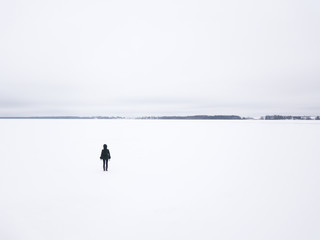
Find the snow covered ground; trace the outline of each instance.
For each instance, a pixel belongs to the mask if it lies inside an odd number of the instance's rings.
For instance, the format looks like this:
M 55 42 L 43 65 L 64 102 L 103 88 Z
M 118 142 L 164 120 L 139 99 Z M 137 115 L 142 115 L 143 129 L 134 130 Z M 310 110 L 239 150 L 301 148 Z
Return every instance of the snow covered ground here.
M 0 240 L 57 240 L 108 239 L 169 240 L 173 239 L 266 240 L 301 239 L 320 240 L 320 121 L 257 121 L 125 120 L 0 120 Z M 108 144 L 112 158 L 109 165 L 109 172 L 103 172 L 99 156 L 104 143 Z

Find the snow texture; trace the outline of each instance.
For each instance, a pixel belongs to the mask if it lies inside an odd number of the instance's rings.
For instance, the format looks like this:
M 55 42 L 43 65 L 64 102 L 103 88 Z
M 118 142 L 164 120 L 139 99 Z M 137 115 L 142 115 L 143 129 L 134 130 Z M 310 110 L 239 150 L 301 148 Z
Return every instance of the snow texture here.
M 320 176 L 319 149 L 320 121 L 258 121 L 146 120 L 0 120 L 0 194 L 0 239 L 9 240 L 62 240 L 103 239 L 122 240 L 126 239 L 153 240 L 173 239 L 266 240 L 301 239 L 320 240 Z M 102 172 L 102 162 L 99 158 L 104 143 L 108 144 L 112 156 L 108 172 Z

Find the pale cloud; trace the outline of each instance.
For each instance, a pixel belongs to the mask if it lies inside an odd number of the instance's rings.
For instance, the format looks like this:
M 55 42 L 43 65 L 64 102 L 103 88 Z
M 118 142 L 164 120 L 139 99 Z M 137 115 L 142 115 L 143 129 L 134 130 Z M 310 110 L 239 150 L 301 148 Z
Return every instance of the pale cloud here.
M 81 115 L 116 115 L 207 114 L 234 113 L 242 115 L 251 115 L 275 113 L 310 114 L 319 114 L 320 108 L 320 45 L 320 5 L 318 1 L 291 1 L 287 0 L 271 1 L 203 1 L 97 1 L 40 1 L 1 1 L 0 6 L 0 79 L 1 83 L 0 96 L 0 115 L 58 115 L 62 114 Z

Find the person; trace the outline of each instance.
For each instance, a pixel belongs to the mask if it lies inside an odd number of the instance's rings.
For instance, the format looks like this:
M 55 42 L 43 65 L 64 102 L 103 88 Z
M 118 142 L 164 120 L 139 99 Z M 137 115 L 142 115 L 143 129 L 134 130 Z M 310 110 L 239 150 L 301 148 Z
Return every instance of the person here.
M 106 144 L 104 144 L 103 147 L 103 149 L 101 153 L 100 159 L 103 160 L 103 169 L 104 171 L 108 171 L 108 162 L 111 158 L 111 157 L 109 149 L 108 149 Z

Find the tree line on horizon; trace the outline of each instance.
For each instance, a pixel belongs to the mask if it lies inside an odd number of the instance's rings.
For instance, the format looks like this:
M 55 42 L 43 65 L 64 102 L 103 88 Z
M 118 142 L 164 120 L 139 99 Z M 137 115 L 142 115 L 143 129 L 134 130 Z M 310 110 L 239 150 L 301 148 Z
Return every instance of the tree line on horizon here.
M 89 117 L 73 116 L 42 116 L 22 117 L 0 117 L 0 119 L 142 119 L 177 120 L 258 120 L 258 119 L 250 117 L 241 117 L 237 115 L 192 115 L 188 116 L 153 116 L 137 117 L 133 117 L 129 118 L 116 116 L 93 116 Z M 259 120 L 316 120 L 320 120 L 320 116 L 290 116 L 292 115 L 287 116 L 281 115 L 267 115 L 259 118 Z
M 308 116 L 292 116 L 288 115 L 290 116 L 276 115 L 268 115 L 262 118 L 265 120 L 320 120 L 320 117 L 318 116 L 314 117 Z

